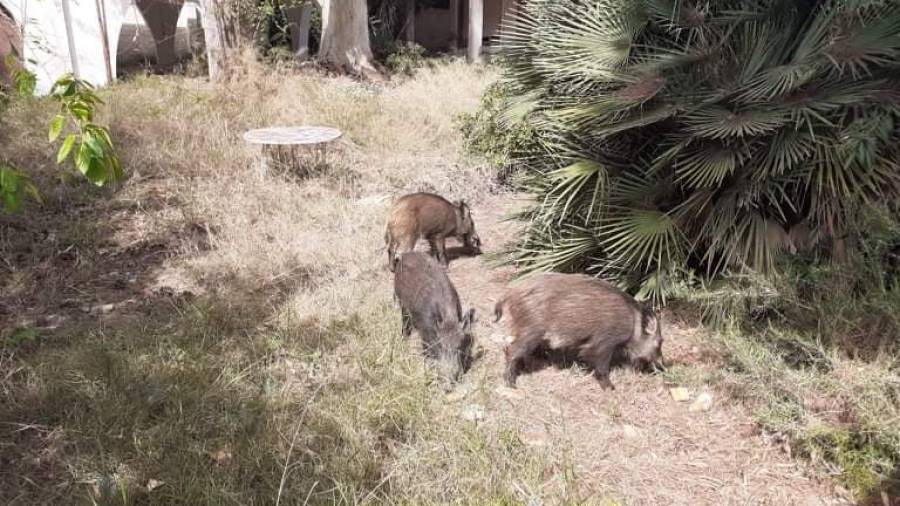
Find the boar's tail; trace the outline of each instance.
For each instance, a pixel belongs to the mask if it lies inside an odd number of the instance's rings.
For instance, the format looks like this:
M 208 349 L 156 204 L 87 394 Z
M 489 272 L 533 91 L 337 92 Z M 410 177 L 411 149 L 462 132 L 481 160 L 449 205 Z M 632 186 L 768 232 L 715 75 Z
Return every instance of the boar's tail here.
M 505 302 L 505 299 L 501 299 L 495 304 L 494 309 L 494 314 L 495 318 L 494 323 L 499 322 L 503 315 L 503 306 Z

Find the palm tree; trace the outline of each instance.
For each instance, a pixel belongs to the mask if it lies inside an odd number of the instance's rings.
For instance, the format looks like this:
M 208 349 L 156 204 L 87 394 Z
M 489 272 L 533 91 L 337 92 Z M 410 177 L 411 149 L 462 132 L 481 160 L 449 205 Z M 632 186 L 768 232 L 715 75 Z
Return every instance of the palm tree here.
M 532 152 L 517 162 L 523 168 L 519 186 L 537 199 L 523 215 L 525 231 L 510 260 L 528 270 L 588 271 L 613 278 L 642 297 L 659 300 L 689 273 L 713 275 L 736 269 L 771 270 L 782 252 L 805 246 L 804 235 L 840 256 L 852 215 L 866 204 L 898 201 L 900 191 L 900 2 L 893 0 L 529 0 L 502 35 L 505 69 L 502 85 L 509 91 L 501 118 L 507 124 L 526 122 L 536 132 Z

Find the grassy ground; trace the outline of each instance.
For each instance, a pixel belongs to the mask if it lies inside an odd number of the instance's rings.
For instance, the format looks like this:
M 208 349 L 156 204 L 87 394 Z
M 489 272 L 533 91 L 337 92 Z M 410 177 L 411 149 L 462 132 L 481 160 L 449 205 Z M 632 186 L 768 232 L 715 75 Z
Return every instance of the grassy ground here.
M 0 217 L 0 339 L 0 504 L 836 504 L 829 485 L 758 436 L 750 414 L 722 388 L 721 358 L 708 356 L 700 334 L 674 322 L 667 331 L 667 350 L 675 365 L 672 377 L 653 377 L 615 370 L 616 392 L 603 392 L 578 370 L 548 371 L 524 377 L 518 394 L 498 389 L 504 331 L 487 319 L 493 299 L 513 274 L 508 269 L 490 270 L 480 258 L 454 261 L 450 272 L 465 301 L 480 311 L 477 338 L 485 354 L 456 393 L 445 395 L 434 371 L 423 362 L 414 341 L 401 339 L 382 247 L 383 214 L 389 199 L 412 190 L 431 190 L 472 201 L 481 236 L 493 251 L 516 232 L 500 220 L 513 196 L 502 194 L 485 168 L 459 157 L 460 140 L 452 118 L 475 107 L 493 73 L 452 62 L 419 72 L 415 78 L 374 91 L 344 79 L 275 71 L 248 61 L 237 80 L 218 86 L 183 77 L 141 78 L 101 91 L 107 103 L 101 121 L 110 124 L 130 180 L 116 188 L 98 190 L 60 174 L 45 140 L 49 105 L 39 101 L 14 104 L 0 126 L 0 142 L 11 161 L 32 171 L 47 201 L 18 217 Z M 253 127 L 299 123 L 332 125 L 347 133 L 329 156 L 328 177 L 256 179 L 254 151 L 240 141 L 240 132 Z M 672 400 L 667 387 L 684 384 L 714 394 L 714 410 L 695 413 Z
M 476 199 L 491 186 L 479 169 L 458 164 L 454 114 L 471 109 L 491 76 L 458 64 L 444 65 L 376 95 L 348 80 L 274 73 L 249 63 L 243 78 L 215 89 L 196 79 L 141 78 L 101 92 L 107 103 L 102 120 L 110 124 L 131 179 L 116 190 L 92 190 L 75 180 L 60 184 L 42 130 L 49 106 L 40 102 L 15 105 L 8 115 L 3 141 L 18 166 L 32 168 L 48 202 L 18 218 L 3 217 L 2 317 L 3 341 L 0 361 L 0 500 L 4 504 L 349 504 L 389 502 L 402 504 L 511 503 L 519 481 L 535 488 L 562 463 L 554 456 L 527 451 L 506 434 L 480 430 L 446 405 L 431 371 L 400 336 L 389 288 L 377 274 L 381 268 L 381 215 L 371 211 L 382 196 L 416 186 Z M 260 181 L 253 178 L 253 153 L 238 138 L 246 128 L 299 123 L 334 125 L 347 135 L 331 156 L 330 177 L 299 183 L 288 180 Z

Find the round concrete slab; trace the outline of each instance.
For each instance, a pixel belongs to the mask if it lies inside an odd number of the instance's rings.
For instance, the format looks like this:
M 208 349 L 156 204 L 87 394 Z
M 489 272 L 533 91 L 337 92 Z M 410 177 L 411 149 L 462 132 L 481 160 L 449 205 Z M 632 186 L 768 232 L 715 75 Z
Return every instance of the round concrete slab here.
M 301 126 L 297 127 L 275 127 L 256 129 L 245 132 L 242 137 L 247 143 L 267 145 L 310 145 L 327 143 L 335 140 L 342 136 L 342 132 L 334 128 L 315 126 Z

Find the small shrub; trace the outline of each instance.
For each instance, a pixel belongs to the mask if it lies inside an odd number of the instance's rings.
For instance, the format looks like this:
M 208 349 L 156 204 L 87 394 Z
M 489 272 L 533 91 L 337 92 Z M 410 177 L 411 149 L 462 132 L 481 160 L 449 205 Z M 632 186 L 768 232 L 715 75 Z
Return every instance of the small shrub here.
M 482 97 L 480 105 L 477 111 L 460 115 L 457 119 L 458 127 L 463 135 L 464 149 L 468 154 L 483 157 L 487 163 L 498 170 L 501 179 L 506 179 L 511 173 L 516 160 L 528 153 L 534 134 L 532 127 L 524 118 L 518 119 L 510 118 L 506 111 L 506 101 L 510 99 L 508 89 L 501 81 L 491 85 Z
M 385 64 L 392 73 L 412 76 L 417 69 L 421 68 L 424 64 L 425 49 L 418 44 L 406 42 L 393 42 L 385 59 Z

